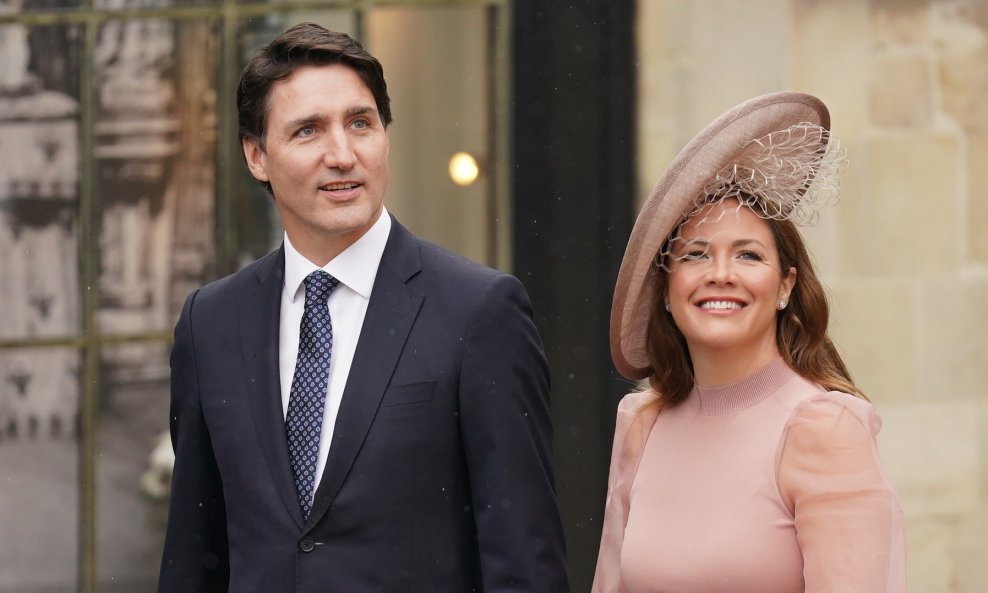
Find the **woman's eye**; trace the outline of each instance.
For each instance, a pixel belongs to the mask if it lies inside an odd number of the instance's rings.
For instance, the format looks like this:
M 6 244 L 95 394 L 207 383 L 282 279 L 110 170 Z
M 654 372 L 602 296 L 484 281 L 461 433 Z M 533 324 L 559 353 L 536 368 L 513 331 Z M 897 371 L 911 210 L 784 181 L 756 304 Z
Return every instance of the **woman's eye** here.
M 752 251 L 741 251 L 738 256 L 741 259 L 752 261 L 762 261 L 765 259 L 759 253 Z
M 681 255 L 679 259 L 685 261 L 693 261 L 701 259 L 707 256 L 707 251 L 703 250 L 692 250 L 685 253 Z

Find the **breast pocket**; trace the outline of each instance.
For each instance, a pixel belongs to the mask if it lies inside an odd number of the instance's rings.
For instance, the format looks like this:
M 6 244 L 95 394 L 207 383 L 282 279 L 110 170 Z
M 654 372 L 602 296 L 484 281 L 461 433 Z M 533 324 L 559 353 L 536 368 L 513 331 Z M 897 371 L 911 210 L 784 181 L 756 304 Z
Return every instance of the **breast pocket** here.
M 381 403 L 381 407 L 390 407 L 423 403 L 432 402 L 435 389 L 436 381 L 423 381 L 409 384 L 394 386 L 387 389 Z

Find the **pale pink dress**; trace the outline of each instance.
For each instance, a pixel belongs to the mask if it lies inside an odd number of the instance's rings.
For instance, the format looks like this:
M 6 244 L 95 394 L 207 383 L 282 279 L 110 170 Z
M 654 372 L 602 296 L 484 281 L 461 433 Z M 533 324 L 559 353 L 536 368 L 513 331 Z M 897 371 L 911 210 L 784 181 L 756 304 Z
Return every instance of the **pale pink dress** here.
M 874 439 L 882 423 L 872 406 L 862 399 L 838 392 L 826 392 L 797 375 L 780 358 L 739 383 L 712 389 L 694 389 L 685 403 L 657 414 L 653 409 L 639 407 L 654 396 L 650 392 L 628 394 L 619 407 L 600 550 L 592 592 L 596 593 L 905 593 L 905 543 L 901 505 L 881 465 Z

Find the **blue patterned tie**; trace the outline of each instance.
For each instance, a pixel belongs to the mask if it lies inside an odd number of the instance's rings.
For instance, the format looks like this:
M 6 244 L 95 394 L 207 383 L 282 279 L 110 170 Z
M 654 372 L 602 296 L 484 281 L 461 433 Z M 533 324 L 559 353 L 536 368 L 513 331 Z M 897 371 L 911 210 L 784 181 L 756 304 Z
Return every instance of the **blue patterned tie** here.
M 290 457 L 303 516 L 307 520 L 312 506 L 319 442 L 324 415 L 332 346 L 332 325 L 327 303 L 329 296 L 340 282 L 325 271 L 317 270 L 304 278 L 305 290 L 304 311 L 300 327 L 298 357 L 292 382 L 286 422 L 286 428 Z

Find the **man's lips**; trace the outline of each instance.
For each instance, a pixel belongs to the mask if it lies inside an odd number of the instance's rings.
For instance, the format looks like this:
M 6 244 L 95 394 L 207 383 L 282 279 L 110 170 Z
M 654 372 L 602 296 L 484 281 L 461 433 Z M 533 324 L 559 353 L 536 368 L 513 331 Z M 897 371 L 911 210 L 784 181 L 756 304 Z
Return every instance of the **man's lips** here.
M 345 181 L 343 182 L 337 182 L 325 184 L 320 186 L 320 189 L 326 191 L 344 191 L 354 189 L 363 185 L 354 181 Z
M 345 203 L 357 199 L 361 194 L 363 184 L 353 181 L 342 181 L 329 183 L 319 186 L 320 193 L 335 202 Z

